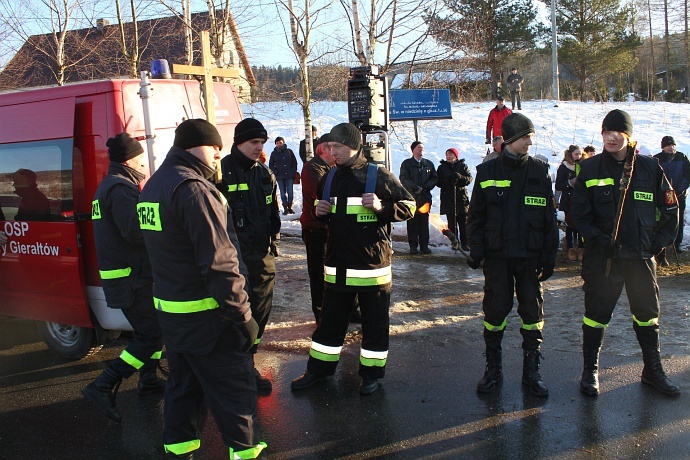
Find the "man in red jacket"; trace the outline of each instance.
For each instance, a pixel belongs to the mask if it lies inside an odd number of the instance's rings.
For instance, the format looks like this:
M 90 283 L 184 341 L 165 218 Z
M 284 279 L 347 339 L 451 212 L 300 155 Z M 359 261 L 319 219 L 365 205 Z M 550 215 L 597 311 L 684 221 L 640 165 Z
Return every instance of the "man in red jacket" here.
M 485 144 L 490 144 L 493 137 L 502 136 L 501 126 L 505 118 L 513 112 L 504 105 L 504 99 L 502 96 L 498 96 L 496 102 L 496 106 L 490 111 L 487 123 L 485 140 Z

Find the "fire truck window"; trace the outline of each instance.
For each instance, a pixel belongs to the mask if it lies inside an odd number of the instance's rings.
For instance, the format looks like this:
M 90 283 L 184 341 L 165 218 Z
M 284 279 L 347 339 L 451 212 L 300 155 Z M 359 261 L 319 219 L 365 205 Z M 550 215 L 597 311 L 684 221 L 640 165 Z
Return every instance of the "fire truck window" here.
M 72 196 L 72 140 L 54 140 L 0 145 L 0 220 L 49 221 L 64 220 L 64 211 L 71 210 Z

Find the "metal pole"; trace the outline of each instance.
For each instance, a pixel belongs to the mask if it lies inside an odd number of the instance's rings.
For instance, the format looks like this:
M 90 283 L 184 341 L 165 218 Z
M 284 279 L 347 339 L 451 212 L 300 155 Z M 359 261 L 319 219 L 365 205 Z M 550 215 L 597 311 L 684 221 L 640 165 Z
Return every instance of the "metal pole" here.
M 155 138 L 155 130 L 151 119 L 150 100 L 153 96 L 153 88 L 148 79 L 148 71 L 141 71 L 141 78 L 139 95 L 142 100 L 146 139 L 149 165 L 150 175 L 152 175 L 155 171 L 155 156 L 154 152 Z
M 557 49 L 558 45 L 557 38 L 556 13 L 555 4 L 556 0 L 551 0 L 552 45 L 552 70 L 553 80 L 552 84 L 553 88 L 553 97 L 556 102 L 560 100 L 559 93 L 559 81 L 558 64 Z

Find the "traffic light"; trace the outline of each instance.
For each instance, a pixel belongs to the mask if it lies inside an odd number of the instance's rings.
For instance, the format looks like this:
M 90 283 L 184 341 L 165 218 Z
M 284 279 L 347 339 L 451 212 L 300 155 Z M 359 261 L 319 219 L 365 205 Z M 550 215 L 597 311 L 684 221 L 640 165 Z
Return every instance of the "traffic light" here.
M 388 130 L 388 87 L 386 77 L 378 75 L 378 66 L 373 66 L 350 68 L 351 76 L 348 82 L 348 110 L 349 122 L 357 126 L 364 132 L 375 130 Z

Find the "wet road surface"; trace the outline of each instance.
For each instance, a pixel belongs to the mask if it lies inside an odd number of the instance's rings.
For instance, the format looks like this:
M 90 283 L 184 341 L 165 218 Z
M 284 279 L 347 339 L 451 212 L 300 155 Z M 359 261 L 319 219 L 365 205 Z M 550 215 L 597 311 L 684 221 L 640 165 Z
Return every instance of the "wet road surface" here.
M 683 393 L 680 397 L 669 398 L 640 383 L 641 358 L 625 300 L 618 306 L 602 350 L 601 396 L 589 399 L 579 393 L 582 293 L 576 271 L 559 272 L 546 285 L 546 321 L 541 374 L 551 393 L 547 399 L 532 397 L 520 384 L 522 361 L 517 315 L 510 314 L 504 345 L 504 383 L 496 393 L 480 397 L 474 387 L 483 373 L 481 299 L 482 273 L 468 269 L 458 256 L 439 251 L 430 257 L 409 257 L 396 245 L 390 351 L 383 389 L 366 398 L 358 394 L 359 326 L 351 326 L 337 373 L 331 380 L 299 393 L 290 392 L 289 382 L 305 370 L 312 323 L 303 250 L 297 239 L 284 239 L 272 323 L 264 337 L 256 365 L 275 382 L 272 395 L 260 398 L 257 425 L 258 438 L 268 443 L 265 459 L 690 459 L 690 363 L 687 277 L 662 281 L 662 303 L 666 294 L 675 301 L 665 305 L 662 320 L 662 355 L 667 372 Z M 74 363 L 57 358 L 43 345 L 31 321 L 8 319 L 0 321 L 0 459 L 159 459 L 162 455 L 162 396 L 138 397 L 135 377 L 123 383 L 116 403 L 125 420 L 120 426 L 108 420 L 81 397 L 80 390 L 101 372 L 108 360 L 118 356 L 126 339 L 113 342 L 93 356 Z M 196 459 L 227 459 L 226 450 L 210 417 Z

